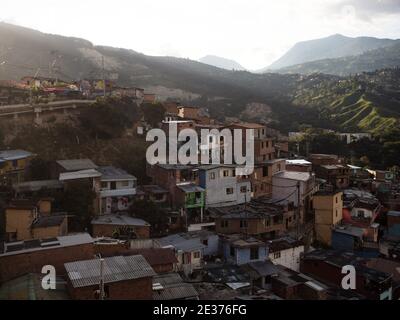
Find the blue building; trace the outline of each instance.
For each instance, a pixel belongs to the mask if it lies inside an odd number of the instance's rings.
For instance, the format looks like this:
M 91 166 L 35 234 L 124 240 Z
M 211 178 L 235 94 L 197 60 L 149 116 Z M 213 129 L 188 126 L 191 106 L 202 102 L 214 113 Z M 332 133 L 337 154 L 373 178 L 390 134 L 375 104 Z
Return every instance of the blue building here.
M 222 240 L 222 255 L 226 262 L 231 263 L 237 265 L 241 265 L 246 264 L 252 262 L 261 261 L 265 261 L 268 257 L 268 249 L 267 244 L 252 237 L 246 238 L 240 235 L 231 235 L 229 236 L 225 236 Z
M 387 214 L 387 218 L 388 232 L 389 236 L 394 237 L 400 237 L 400 211 L 389 211 Z
M 352 251 L 362 249 L 363 243 L 363 234 L 364 232 L 362 228 L 355 227 L 348 225 L 346 226 L 339 226 L 332 230 L 332 236 L 331 245 L 333 249 L 338 250 L 343 250 Z

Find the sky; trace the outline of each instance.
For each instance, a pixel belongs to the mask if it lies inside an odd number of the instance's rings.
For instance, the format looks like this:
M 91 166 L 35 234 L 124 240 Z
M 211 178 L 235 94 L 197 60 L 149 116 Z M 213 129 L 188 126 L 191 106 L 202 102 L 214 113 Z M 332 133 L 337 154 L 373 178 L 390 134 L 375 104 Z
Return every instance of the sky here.
M 206 55 L 210 54 L 233 59 L 249 70 L 257 70 L 269 65 L 281 56 L 297 42 L 324 37 L 338 33 L 348 36 L 371 36 L 383 38 L 400 38 L 400 0 L 140 0 L 73 0 L 65 1 L 43 0 L 2 0 L 0 4 L 0 21 L 11 23 L 35 29 L 43 32 L 77 37 L 86 39 L 97 45 L 105 45 L 131 49 L 150 55 L 168 55 L 196 60 Z

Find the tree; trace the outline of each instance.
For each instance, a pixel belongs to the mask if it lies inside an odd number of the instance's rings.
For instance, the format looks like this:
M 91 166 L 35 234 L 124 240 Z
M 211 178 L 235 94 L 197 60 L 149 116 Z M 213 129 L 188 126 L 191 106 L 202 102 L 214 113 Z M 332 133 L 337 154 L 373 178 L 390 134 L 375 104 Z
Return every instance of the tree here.
M 145 200 L 137 200 L 131 205 L 130 212 L 132 216 L 142 219 L 146 221 L 151 224 L 153 232 L 159 232 L 165 230 L 168 222 L 167 216 L 165 211 L 161 209 L 158 205 L 151 201 Z
M 0 148 L 3 148 L 4 146 L 4 138 L 5 140 L 4 134 L 1 128 L 0 129 Z
M 109 139 L 121 137 L 121 136 L 127 128 L 132 127 L 133 123 L 139 119 L 139 111 L 136 104 L 126 99 L 117 99 L 109 98 L 109 99 L 98 101 L 93 106 L 82 111 L 79 117 L 80 124 L 89 134 L 92 138 L 101 139 Z
M 69 214 L 73 215 L 74 217 L 71 222 L 70 228 L 77 231 L 84 231 L 85 229 L 90 227 L 91 220 L 94 215 L 94 201 L 96 197 L 95 193 L 92 189 L 92 185 L 90 181 L 78 181 L 71 183 L 69 183 L 67 187 L 60 200 L 62 208 Z
M 41 158 L 35 158 L 31 160 L 29 168 L 29 172 L 30 180 L 45 180 L 50 179 L 49 163 L 43 159 Z
M 158 126 L 158 124 L 162 122 L 164 119 L 166 110 L 165 109 L 163 105 L 159 103 L 155 103 L 157 104 L 143 104 L 142 106 L 142 110 L 144 117 L 145 121 L 150 124 L 153 128 Z

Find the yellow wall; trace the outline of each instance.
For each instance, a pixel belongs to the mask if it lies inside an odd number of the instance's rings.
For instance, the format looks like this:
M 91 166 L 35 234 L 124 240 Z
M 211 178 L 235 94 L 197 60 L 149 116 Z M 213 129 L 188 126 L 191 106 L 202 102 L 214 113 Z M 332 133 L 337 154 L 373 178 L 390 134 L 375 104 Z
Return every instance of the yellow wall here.
M 6 233 L 17 233 L 17 238 L 16 240 L 20 241 L 25 240 L 32 239 L 31 230 L 30 228 L 32 223 L 35 218 L 35 213 L 33 210 L 25 209 L 17 209 L 8 208 L 6 211 Z
M 13 161 L 6 161 L 0 169 L 0 174 L 4 174 L 11 171 L 18 170 L 24 170 L 28 165 L 30 161 L 30 158 L 26 158 L 24 159 L 20 159 L 16 161 L 16 166 L 13 165 Z
M 315 214 L 315 224 L 316 236 L 317 240 L 329 245 L 331 244 L 331 231 L 334 226 L 341 222 L 343 213 L 343 208 L 342 191 L 332 195 L 314 195 L 313 201 L 313 205 Z
M 32 235 L 33 239 L 43 239 L 54 238 L 59 236 L 63 236 L 67 235 L 68 231 L 67 230 L 67 220 L 66 218 L 61 226 L 38 228 L 36 228 L 32 229 Z
M 41 214 L 47 216 L 51 214 L 51 200 L 40 200 L 39 203 L 39 210 Z

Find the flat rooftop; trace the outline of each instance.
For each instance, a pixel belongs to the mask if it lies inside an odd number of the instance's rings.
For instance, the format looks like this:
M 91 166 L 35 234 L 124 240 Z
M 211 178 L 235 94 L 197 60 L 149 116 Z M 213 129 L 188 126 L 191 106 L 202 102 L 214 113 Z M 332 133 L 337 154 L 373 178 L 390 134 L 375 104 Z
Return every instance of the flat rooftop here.
M 99 167 L 95 164 L 94 164 L 92 160 L 88 159 L 69 159 L 65 160 L 60 160 L 56 161 L 58 165 L 59 165 L 67 171 L 77 171 L 91 169 L 96 169 Z
M 8 256 L 38 251 L 45 250 L 67 247 L 94 243 L 94 239 L 87 233 L 81 233 L 77 234 L 52 238 L 36 240 L 19 241 L 15 242 L 5 243 L 4 246 L 3 253 L 0 253 L 0 257 L 4 256 Z
M 116 225 L 135 226 L 150 226 L 150 224 L 142 219 L 131 217 L 127 215 L 108 214 L 110 215 L 105 215 L 99 216 L 93 219 L 91 222 L 92 225 Z

